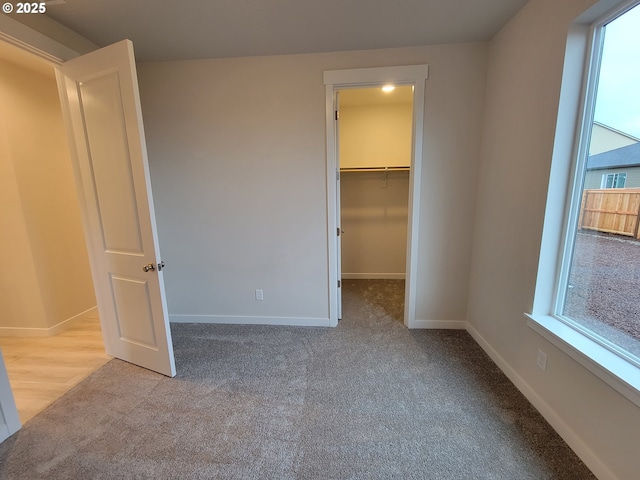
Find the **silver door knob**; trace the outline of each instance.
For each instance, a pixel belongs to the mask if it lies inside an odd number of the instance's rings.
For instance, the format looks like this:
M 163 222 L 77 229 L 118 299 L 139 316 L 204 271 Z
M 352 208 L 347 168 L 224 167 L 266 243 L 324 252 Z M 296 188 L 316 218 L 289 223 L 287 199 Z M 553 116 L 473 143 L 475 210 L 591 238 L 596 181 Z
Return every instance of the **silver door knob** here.
M 143 270 L 144 272 L 155 271 L 156 268 L 154 264 L 152 263 L 146 264 L 148 265 L 143 266 Z

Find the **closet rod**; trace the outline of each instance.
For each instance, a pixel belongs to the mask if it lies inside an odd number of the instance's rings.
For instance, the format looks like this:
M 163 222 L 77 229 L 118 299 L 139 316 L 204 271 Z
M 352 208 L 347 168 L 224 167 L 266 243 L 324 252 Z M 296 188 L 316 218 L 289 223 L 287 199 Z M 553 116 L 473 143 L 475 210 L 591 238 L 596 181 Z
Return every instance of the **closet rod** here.
M 410 167 L 393 166 L 391 167 L 358 167 L 340 168 L 340 172 L 357 172 L 361 171 L 374 172 L 379 172 L 402 171 L 410 171 Z

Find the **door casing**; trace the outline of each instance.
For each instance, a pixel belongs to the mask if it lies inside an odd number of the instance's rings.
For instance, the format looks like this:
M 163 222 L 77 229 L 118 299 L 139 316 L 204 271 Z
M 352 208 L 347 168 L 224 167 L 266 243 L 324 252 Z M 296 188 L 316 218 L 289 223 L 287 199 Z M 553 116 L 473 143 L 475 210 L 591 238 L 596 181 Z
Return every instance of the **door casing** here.
M 425 99 L 425 89 L 428 76 L 428 64 L 418 65 L 324 71 L 326 117 L 327 187 L 327 222 L 329 301 L 330 326 L 337 326 L 341 308 L 338 288 L 340 255 L 338 229 L 340 225 L 339 212 L 339 197 L 337 176 L 339 172 L 337 152 L 337 122 L 335 116 L 335 97 L 337 91 L 343 89 L 381 86 L 385 84 L 410 85 L 414 86 L 412 148 L 409 187 L 409 211 L 408 220 L 405 296 L 404 324 L 409 328 L 415 328 L 416 312 L 416 288 L 419 224 L 420 197 L 423 151 Z

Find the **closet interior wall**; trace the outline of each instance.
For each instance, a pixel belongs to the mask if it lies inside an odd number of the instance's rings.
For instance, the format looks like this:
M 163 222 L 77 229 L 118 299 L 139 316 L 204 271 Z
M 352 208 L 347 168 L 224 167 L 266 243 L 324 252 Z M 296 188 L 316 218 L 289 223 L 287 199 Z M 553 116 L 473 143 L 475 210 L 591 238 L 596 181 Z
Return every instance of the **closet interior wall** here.
M 341 223 L 344 233 L 342 237 L 342 278 L 360 279 L 380 278 L 405 279 L 409 192 L 409 174 L 411 158 L 412 132 L 412 92 L 410 86 L 403 86 L 388 94 L 381 92 L 380 88 L 353 89 L 340 91 L 339 149 L 341 175 Z
M 53 67 L 40 67 L 40 61 L 23 59 L 25 52 L 13 53 L 14 47 L 0 43 L 0 103 L 3 108 L 0 125 L 0 260 L 2 267 L 0 278 L 2 297 L 0 304 L 0 336 L 49 336 L 65 328 L 72 321 L 94 312 L 96 303 L 73 174 Z

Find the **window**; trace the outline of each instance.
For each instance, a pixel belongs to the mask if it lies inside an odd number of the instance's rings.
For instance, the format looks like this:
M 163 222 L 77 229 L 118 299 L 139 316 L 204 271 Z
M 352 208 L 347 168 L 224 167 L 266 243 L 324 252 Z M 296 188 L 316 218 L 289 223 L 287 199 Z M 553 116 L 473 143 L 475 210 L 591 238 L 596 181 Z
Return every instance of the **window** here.
M 572 25 L 568 40 L 554 151 L 535 296 L 529 326 L 553 343 L 640 407 L 640 224 L 640 190 L 621 189 L 628 185 L 628 171 L 601 174 L 601 188 L 611 191 L 584 189 L 592 126 L 594 121 L 635 138 L 640 137 L 640 96 L 636 93 L 640 80 L 640 1 L 619 1 L 617 11 L 595 20 L 591 27 L 579 23 Z M 575 89 L 582 79 L 584 87 L 583 101 L 579 107 Z M 569 139 L 573 128 L 581 132 L 572 150 Z M 588 58 L 584 76 L 575 57 Z M 557 207 L 565 197 L 570 200 L 564 215 Z M 640 159 L 625 158 L 621 161 L 629 166 L 640 164 Z M 571 117 L 581 107 L 579 126 Z M 567 197 L 567 183 L 573 184 Z M 617 148 L 612 141 L 611 151 Z
M 610 188 L 624 188 L 626 183 L 626 179 L 627 173 L 617 173 L 603 174 L 601 181 L 601 189 Z
M 566 256 L 569 261 L 560 284 L 559 299 L 556 315 L 585 331 L 596 340 L 629 357 L 640 366 L 640 277 L 637 273 L 640 268 L 640 232 L 638 228 L 638 208 L 632 209 L 633 202 L 638 202 L 637 194 L 623 192 L 588 197 L 581 190 L 574 200 L 580 202 L 579 222 L 570 223 L 570 236 Z M 640 7 L 635 7 L 600 27 L 596 33 L 601 38 L 600 61 L 594 64 L 592 73 L 597 85 L 593 92 L 593 112 L 587 112 L 597 122 L 611 126 L 617 130 L 635 137 L 640 136 L 640 104 L 632 99 L 637 96 L 637 86 L 640 81 L 640 39 L 636 33 L 640 28 Z M 624 188 L 626 181 L 626 173 L 602 174 L 602 189 Z M 591 139 L 583 139 L 582 152 L 589 152 Z M 580 185 L 584 185 L 585 169 L 578 176 Z

